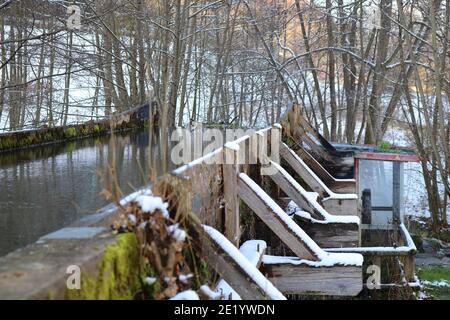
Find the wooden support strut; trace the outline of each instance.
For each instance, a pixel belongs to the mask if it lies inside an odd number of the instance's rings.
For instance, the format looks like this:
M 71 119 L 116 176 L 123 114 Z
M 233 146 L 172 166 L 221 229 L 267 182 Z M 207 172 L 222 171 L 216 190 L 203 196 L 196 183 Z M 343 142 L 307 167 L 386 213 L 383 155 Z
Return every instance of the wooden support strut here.
M 329 196 L 326 191 L 321 185 L 299 162 L 284 143 L 280 143 L 280 154 L 283 159 L 290 165 L 295 172 L 305 180 L 306 184 L 312 188 L 314 192 L 316 192 L 322 197 Z
M 317 261 L 318 259 L 312 249 L 296 234 L 292 231 L 268 205 L 263 199 L 260 194 L 251 187 L 239 175 L 238 182 L 238 192 L 239 196 L 255 213 L 299 258 Z
M 297 204 L 310 213 L 315 219 L 322 220 L 325 218 L 319 214 L 309 203 L 286 176 L 282 172 L 276 168 L 273 169 L 277 172 L 274 174 L 270 175 L 270 178 L 285 192 L 287 196 Z
M 248 270 L 243 269 L 222 247 L 220 243 L 218 243 L 206 232 L 201 232 L 202 238 L 202 255 L 213 269 L 237 292 L 242 299 L 247 300 L 265 300 L 269 299 L 267 293 L 254 282 L 248 273 Z
M 285 175 L 281 172 L 275 166 L 271 166 L 271 173 L 269 176 L 275 183 L 278 186 L 297 204 L 299 205 L 309 212 L 314 218 L 319 219 L 319 220 L 324 218 L 311 206 L 307 200 L 297 189 Z M 278 145 L 280 150 L 280 154 L 282 154 L 284 144 L 282 143 L 278 128 L 273 128 L 271 132 L 271 142 L 273 146 L 276 138 L 278 141 Z M 262 154 L 259 154 L 260 160 L 262 162 L 270 162 L 266 155 Z

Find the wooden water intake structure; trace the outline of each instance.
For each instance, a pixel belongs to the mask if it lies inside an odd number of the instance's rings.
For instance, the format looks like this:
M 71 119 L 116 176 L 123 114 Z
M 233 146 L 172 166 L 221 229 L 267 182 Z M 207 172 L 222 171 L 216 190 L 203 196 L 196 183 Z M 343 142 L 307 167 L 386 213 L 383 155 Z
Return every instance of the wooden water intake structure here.
M 339 152 L 313 129 L 309 125 L 294 107 L 287 115 L 282 125 L 276 125 L 228 143 L 223 147 L 174 171 L 175 177 L 188 182 L 189 187 L 183 189 L 190 201 L 189 205 L 203 226 L 202 255 L 221 277 L 215 289 L 228 299 L 282 299 L 286 297 L 311 296 L 350 297 L 359 295 L 363 289 L 409 288 L 417 285 L 414 269 L 414 259 L 416 248 L 403 222 L 399 219 L 391 220 L 389 226 L 380 228 L 361 222 L 363 208 L 357 178 L 354 174 L 355 156 L 349 152 Z M 327 159 L 327 167 L 323 166 L 304 146 L 309 145 L 311 150 L 320 155 L 319 160 Z M 338 180 L 326 168 L 333 168 L 333 174 L 340 168 L 339 175 L 346 177 Z M 392 273 L 392 266 L 398 271 Z
M 213 299 L 296 299 L 323 297 L 364 297 L 400 291 L 407 296 L 420 285 L 414 270 L 416 247 L 404 223 L 405 212 L 402 206 L 403 162 L 420 160 L 408 151 L 396 150 L 393 154 L 367 146 L 348 146 L 331 144 L 314 129 L 295 105 L 286 115 L 281 123 L 259 131 L 234 132 L 239 138 L 175 170 L 157 181 L 150 190 L 146 187 L 67 227 L 40 238 L 37 242 L 0 259 L 0 298 L 31 299 L 133 299 L 140 289 L 143 249 L 148 242 L 141 242 L 142 234 L 130 232 L 116 236 L 109 228 L 128 210 L 139 206 L 146 214 L 156 209 L 144 209 L 135 199 L 153 193 L 161 203 L 170 207 L 169 226 L 186 235 L 197 258 L 203 259 L 206 271 L 212 271 L 216 281 L 204 278 L 208 285 L 199 289 L 200 296 Z M 72 290 L 67 287 L 67 266 L 80 266 L 83 290 Z M 139 120 L 146 119 L 154 112 L 140 108 L 132 115 Z M 165 268 L 157 275 L 165 280 Z M 194 138 L 201 142 L 202 129 Z M 120 124 L 122 116 L 114 121 Z M 151 120 L 158 120 L 154 113 Z

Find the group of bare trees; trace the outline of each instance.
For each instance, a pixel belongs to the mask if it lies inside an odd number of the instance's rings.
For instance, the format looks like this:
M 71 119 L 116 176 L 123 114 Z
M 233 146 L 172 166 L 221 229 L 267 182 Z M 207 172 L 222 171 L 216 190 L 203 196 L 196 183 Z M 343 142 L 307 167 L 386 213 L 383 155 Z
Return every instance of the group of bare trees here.
M 62 125 L 76 121 L 85 121 L 128 109 L 154 98 L 161 109 L 161 125 L 167 129 L 195 122 L 202 122 L 251 127 L 276 122 L 291 104 L 300 104 L 311 123 L 329 139 L 351 143 L 379 143 L 392 124 L 409 129 L 420 155 L 435 225 L 446 225 L 446 210 L 450 193 L 449 178 L 450 159 L 449 142 L 449 74 L 446 65 L 449 60 L 449 0 L 125 0 L 41 1 L 21 0 L 0 0 L 0 129 L 18 130 L 30 127 Z M 81 30 L 67 28 L 68 6 L 74 4 L 82 8 Z

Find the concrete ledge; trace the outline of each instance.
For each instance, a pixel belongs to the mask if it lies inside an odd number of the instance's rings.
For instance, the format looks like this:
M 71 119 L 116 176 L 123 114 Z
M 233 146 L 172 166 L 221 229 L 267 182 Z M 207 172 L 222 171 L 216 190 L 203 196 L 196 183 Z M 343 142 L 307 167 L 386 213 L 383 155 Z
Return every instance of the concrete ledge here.
M 70 226 L 42 237 L 35 243 L 0 258 L 0 300 L 50 299 L 132 299 L 134 294 L 139 290 L 140 278 L 140 269 L 139 250 L 135 234 L 114 235 L 109 229 L 117 207 L 112 204 L 100 210 L 95 214 L 78 221 Z M 67 290 L 67 284 L 68 275 L 67 268 L 73 265 L 79 266 L 81 270 L 81 290 Z

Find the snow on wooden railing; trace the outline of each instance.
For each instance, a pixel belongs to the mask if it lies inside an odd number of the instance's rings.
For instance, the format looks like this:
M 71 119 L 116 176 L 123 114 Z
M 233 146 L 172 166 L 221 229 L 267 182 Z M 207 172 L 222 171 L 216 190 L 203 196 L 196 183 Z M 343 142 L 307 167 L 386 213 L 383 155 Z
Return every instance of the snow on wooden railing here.
M 207 255 L 211 256 L 210 263 L 225 280 L 238 294 L 242 299 L 261 299 L 286 300 L 285 296 L 260 272 L 256 266 L 243 255 L 222 233 L 211 227 L 207 226 L 202 226 L 207 235 L 205 241 L 203 250 L 205 250 Z M 212 247 L 208 248 L 208 241 L 212 241 Z M 211 261 L 215 260 L 215 264 Z
M 239 250 L 250 263 L 258 269 L 260 265 L 267 246 L 266 242 L 261 240 L 250 240 L 243 243 Z M 226 300 L 241 300 L 240 296 L 224 279 L 220 279 L 216 287 L 215 292 Z
M 295 152 L 284 143 L 281 143 L 281 153 L 285 159 L 302 178 L 310 184 L 310 188 L 316 186 L 316 191 L 321 191 L 319 192 L 325 200 L 329 199 L 348 200 L 357 200 L 358 198 L 357 194 L 349 193 L 350 194 L 337 193 L 333 192 L 316 174 Z M 297 165 L 299 163 L 300 167 Z
M 359 217 L 355 216 L 342 216 L 332 215 L 327 212 L 317 201 L 316 197 L 304 189 L 284 168 L 275 162 L 271 161 L 272 166 L 274 166 L 279 173 L 286 179 L 289 184 L 300 196 L 304 200 L 301 202 L 306 202 L 307 207 L 311 208 L 312 212 L 319 215 L 325 221 L 331 223 L 354 223 L 359 225 L 360 221 Z M 284 184 L 279 182 L 279 186 L 283 189 Z M 285 192 L 290 190 L 286 188 Z
M 405 225 L 402 223 L 399 228 L 405 245 L 396 247 L 386 246 L 388 247 L 370 247 L 348 248 L 325 248 L 324 250 L 328 252 L 339 252 L 356 253 L 360 253 L 366 255 L 392 256 L 406 255 L 415 254 L 417 251 L 416 245 L 414 243 Z
M 343 253 L 329 253 L 319 247 L 312 238 L 308 236 L 296 222 L 289 217 L 285 211 L 276 204 L 274 200 L 257 184 L 249 177 L 242 172 L 239 176 L 239 194 L 246 203 L 291 250 L 298 255 L 296 258 L 299 264 L 305 264 L 316 267 L 328 267 L 336 265 L 345 265 L 362 266 L 363 258 L 361 254 Z

